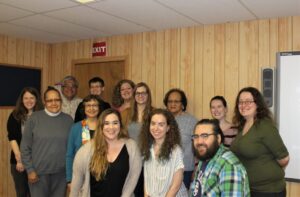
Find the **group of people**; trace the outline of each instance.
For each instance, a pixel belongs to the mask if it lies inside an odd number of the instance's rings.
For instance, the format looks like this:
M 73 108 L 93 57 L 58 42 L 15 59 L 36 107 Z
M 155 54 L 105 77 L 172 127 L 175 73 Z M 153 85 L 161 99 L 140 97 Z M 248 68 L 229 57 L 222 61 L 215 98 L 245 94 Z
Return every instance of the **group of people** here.
M 11 173 L 14 180 L 17 196 L 54 196 L 65 196 L 67 189 L 71 197 L 106 196 L 146 196 L 150 197 L 177 196 L 227 196 L 282 197 L 286 196 L 284 170 L 289 161 L 289 154 L 282 140 L 262 95 L 256 88 L 247 87 L 240 90 L 235 101 L 233 123 L 225 119 L 228 109 L 226 100 L 221 96 L 214 96 L 209 102 L 212 118 L 199 120 L 187 112 L 188 100 L 183 90 L 175 88 L 169 90 L 162 99 L 166 109 L 153 108 L 151 90 L 145 82 L 136 83 L 126 79 L 119 81 L 114 88 L 111 105 L 100 98 L 105 85 L 101 78 L 95 77 L 89 81 L 89 94 L 83 100 L 77 97 L 78 81 L 69 75 L 54 87 L 48 87 L 43 96 L 43 103 L 38 91 L 30 87 L 24 88 L 20 94 L 15 108 L 9 117 L 7 124 L 8 138 L 12 149 L 11 160 Z

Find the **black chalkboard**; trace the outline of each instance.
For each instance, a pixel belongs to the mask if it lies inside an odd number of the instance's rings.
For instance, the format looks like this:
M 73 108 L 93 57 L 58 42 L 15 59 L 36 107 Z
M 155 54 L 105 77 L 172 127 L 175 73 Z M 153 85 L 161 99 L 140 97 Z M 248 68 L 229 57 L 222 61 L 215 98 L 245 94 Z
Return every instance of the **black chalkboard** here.
M 28 86 L 36 88 L 40 93 L 41 89 L 41 69 L 37 68 L 31 68 L 27 67 L 17 66 L 6 65 L 0 64 L 0 88 L 1 92 L 0 97 L 0 105 L 1 107 L 6 106 L 15 106 L 16 102 L 17 99 L 21 91 L 24 87 L 28 87 Z

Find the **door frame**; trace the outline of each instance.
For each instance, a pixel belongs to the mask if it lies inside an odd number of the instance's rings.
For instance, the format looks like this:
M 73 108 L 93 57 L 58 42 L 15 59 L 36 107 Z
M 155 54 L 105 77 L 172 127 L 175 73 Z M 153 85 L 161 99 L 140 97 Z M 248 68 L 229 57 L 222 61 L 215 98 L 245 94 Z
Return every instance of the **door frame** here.
M 120 61 L 124 61 L 124 66 L 125 74 L 124 72 L 125 78 L 127 77 L 127 73 L 129 66 L 128 56 L 114 56 L 110 57 L 106 57 L 88 58 L 76 59 L 72 60 L 71 73 L 73 76 L 75 72 L 75 66 L 79 64 L 97 63 L 109 62 Z

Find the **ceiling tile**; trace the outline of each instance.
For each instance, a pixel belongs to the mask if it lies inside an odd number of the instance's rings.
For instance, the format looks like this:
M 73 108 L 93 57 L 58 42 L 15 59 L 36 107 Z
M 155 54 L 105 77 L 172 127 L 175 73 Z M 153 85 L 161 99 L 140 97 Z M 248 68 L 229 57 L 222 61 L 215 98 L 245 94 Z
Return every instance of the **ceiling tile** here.
M 60 9 L 64 8 L 78 5 L 78 3 L 73 2 L 69 0 L 0 0 L 0 3 L 5 3 L 5 4 L 13 6 L 17 8 L 23 8 L 21 9 L 29 10 L 34 12 L 39 13 L 51 10 Z
M 192 20 L 160 4 L 155 1 L 151 0 L 111 0 L 107 1 L 103 1 L 87 5 L 100 10 L 125 19 L 129 20 L 141 25 L 146 26 L 154 30 L 164 29 L 169 28 L 178 27 L 200 25 Z
M 259 18 L 271 18 L 276 17 L 291 16 L 295 16 L 300 15 L 300 0 L 240 0 Z
M 51 43 L 56 42 L 62 42 L 67 41 L 74 40 L 74 37 L 73 39 L 69 37 L 55 34 L 50 33 L 32 29 L 30 28 L 19 26 L 12 24 L 4 23 L 0 23 L 0 34 L 12 36 L 20 38 L 24 38 L 36 41 L 43 42 Z
M 45 31 L 50 33 L 54 33 L 72 37 L 75 38 L 81 39 L 88 38 L 93 38 L 97 36 L 103 36 L 103 34 L 98 31 L 70 23 L 63 21 L 51 18 L 47 16 L 39 15 L 35 15 L 33 16 L 27 17 L 25 18 L 12 21 L 11 23 L 27 27 L 30 27 L 34 29 Z
M 191 0 L 187 1 L 183 0 L 157 0 L 157 1 L 189 17 L 194 19 L 194 20 L 204 24 L 211 24 L 229 22 L 248 20 L 256 19 L 254 16 L 236 0 Z
M 49 16 L 67 21 L 83 26 L 100 31 L 106 34 L 112 35 L 123 34 L 134 32 L 141 32 L 151 30 L 144 27 L 136 24 L 104 13 L 100 11 L 98 11 L 93 8 L 82 6 L 78 6 L 80 7 L 76 7 L 50 12 L 45 15 Z
M 5 22 L 14 19 L 26 16 L 31 15 L 34 13 L 27 11 L 26 11 L 9 6 L 2 4 L 0 4 L 0 22 Z

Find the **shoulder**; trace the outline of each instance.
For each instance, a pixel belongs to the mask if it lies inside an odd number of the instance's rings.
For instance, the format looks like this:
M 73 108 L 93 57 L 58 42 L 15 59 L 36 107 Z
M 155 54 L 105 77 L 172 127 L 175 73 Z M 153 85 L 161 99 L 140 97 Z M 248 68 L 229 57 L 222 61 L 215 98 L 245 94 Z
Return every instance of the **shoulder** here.
M 217 158 L 218 160 L 217 162 L 223 165 L 228 166 L 236 167 L 240 165 L 241 165 L 241 163 L 234 153 L 227 148 L 222 145 L 221 144 L 219 151 L 218 150 L 219 154 L 219 157 Z
M 194 116 L 186 112 L 184 112 L 184 113 L 176 117 L 176 120 L 181 121 L 188 122 L 186 123 L 192 124 L 196 124 L 197 120 Z
M 13 112 L 11 112 L 8 118 L 8 122 L 18 122 L 15 117 L 14 118 Z
M 78 151 L 76 155 L 78 155 L 78 157 L 86 157 L 92 154 L 93 144 L 92 146 L 92 141 L 87 142 L 86 144 L 82 145 L 80 149 Z
M 138 149 L 137 143 L 132 139 L 131 138 L 127 138 L 126 140 L 125 138 L 125 144 L 128 149 L 133 150 L 133 151 Z
M 66 120 L 67 121 L 69 121 L 73 123 L 73 120 L 71 116 L 70 115 L 63 112 L 61 112 L 60 116 Z
M 268 119 L 263 119 L 258 122 L 257 123 L 255 126 L 259 132 L 262 132 L 266 134 L 274 132 L 278 132 L 278 130 L 276 126 L 275 125 L 272 120 Z
M 82 121 L 80 121 L 75 123 L 74 123 L 71 128 L 71 130 L 80 130 L 82 127 Z

